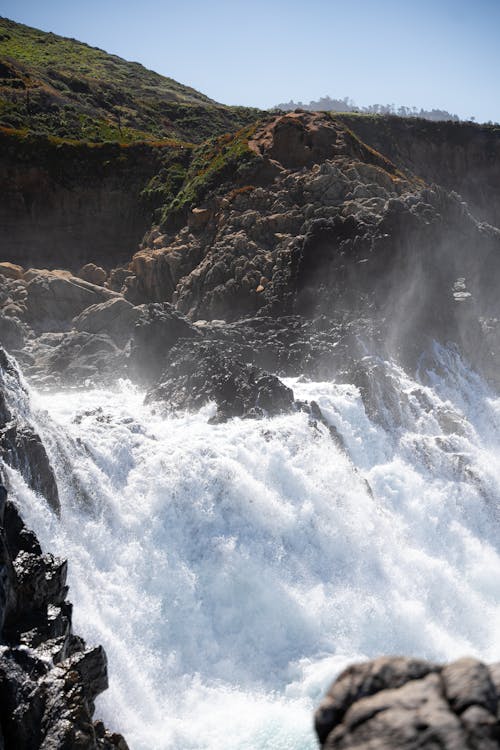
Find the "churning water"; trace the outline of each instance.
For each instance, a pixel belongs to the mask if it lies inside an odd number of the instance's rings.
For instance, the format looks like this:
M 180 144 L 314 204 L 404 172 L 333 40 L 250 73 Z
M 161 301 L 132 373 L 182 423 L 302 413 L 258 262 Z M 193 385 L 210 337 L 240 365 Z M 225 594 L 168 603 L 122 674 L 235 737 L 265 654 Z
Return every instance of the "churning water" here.
M 143 395 L 125 382 L 114 392 L 101 390 L 32 395 L 33 418 L 43 436 L 59 479 L 62 509 L 59 521 L 12 470 L 9 475 L 28 525 L 35 529 L 44 547 L 69 559 L 70 597 L 74 604 L 74 627 L 90 644 L 103 643 L 109 658 L 110 688 L 97 702 L 97 715 L 126 736 L 132 750 L 264 750 L 308 750 L 317 746 L 311 729 L 313 708 L 331 679 L 350 661 L 383 653 L 409 654 L 442 660 L 470 653 L 494 661 L 500 654 L 500 401 L 452 350 L 436 349 L 432 358 L 422 365 L 417 383 L 390 362 L 375 363 L 367 402 L 354 385 L 289 381 L 297 398 L 317 401 L 326 418 L 344 439 L 344 451 L 321 423 L 314 425 L 303 412 L 259 421 L 235 419 L 215 427 L 206 423 L 213 410 L 210 405 L 198 413 L 173 417 L 143 404 Z

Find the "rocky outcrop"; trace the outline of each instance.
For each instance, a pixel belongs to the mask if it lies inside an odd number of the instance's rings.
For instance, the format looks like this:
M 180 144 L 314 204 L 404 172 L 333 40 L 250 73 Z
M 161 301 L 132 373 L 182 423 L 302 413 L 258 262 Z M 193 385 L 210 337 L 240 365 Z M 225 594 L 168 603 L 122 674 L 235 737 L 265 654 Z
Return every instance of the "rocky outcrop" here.
M 289 412 L 294 407 L 294 398 L 292 390 L 286 386 L 275 376 L 249 364 L 244 363 L 228 355 L 223 344 L 214 342 L 196 341 L 187 341 L 171 350 L 165 362 L 166 368 L 158 383 L 147 393 L 146 402 L 162 402 L 170 409 L 198 409 L 213 400 L 217 405 L 217 411 L 211 422 L 221 422 L 233 417 L 252 418 Z
M 452 341 L 496 384 L 498 380 L 495 353 L 499 333 L 500 307 L 496 291 L 500 265 L 500 231 L 477 221 L 458 197 L 437 186 L 430 186 L 361 142 L 339 119 L 324 114 L 299 112 L 267 119 L 244 134 L 245 142 L 226 139 L 227 148 L 240 149 L 246 154 L 242 164 L 222 170 L 200 206 L 191 206 L 184 226 L 175 232 L 168 221 L 151 231 L 130 263 L 107 272 L 93 263 L 82 267 L 83 280 L 68 272 L 10 268 L 0 278 L 0 341 L 23 360 L 28 375 L 41 385 L 73 384 L 127 374 L 150 385 L 163 371 L 168 351 L 182 338 L 224 338 L 240 348 L 235 357 L 250 365 L 291 375 L 338 372 L 349 365 L 339 356 L 360 345 L 392 355 L 412 369 L 431 340 Z M 226 335 L 217 321 L 228 323 Z M 331 345 L 339 346 L 335 353 L 326 354 Z
M 402 169 L 410 171 L 429 183 L 436 183 L 448 190 L 458 192 L 468 204 L 476 217 L 500 227 L 500 131 L 498 126 L 485 124 L 481 125 L 468 122 L 434 122 L 413 118 L 403 118 L 392 116 L 361 117 L 356 115 L 342 114 L 337 117 L 365 143 L 382 153 Z
M 41 438 L 29 423 L 10 404 L 7 395 L 9 389 L 24 391 L 17 371 L 13 363 L 6 355 L 4 351 L 0 349 L 0 458 L 9 466 L 19 471 L 31 489 L 43 496 L 54 511 L 59 512 L 59 495 L 55 475 Z
M 34 534 L 26 528 L 14 503 L 8 500 L 5 488 L 0 486 L 0 747 L 20 750 L 80 748 L 84 750 L 126 750 L 127 746 L 123 736 L 106 731 L 101 722 L 93 722 L 94 700 L 108 685 L 106 656 L 102 648 L 87 648 L 84 641 L 71 632 L 72 605 L 67 601 L 66 562 L 43 552 Z
M 489 667 L 476 659 L 464 658 L 444 666 L 416 659 L 383 657 L 373 661 L 348 667 L 334 682 L 315 715 L 315 728 L 323 750 L 412 750 L 417 747 L 430 750 L 438 747 L 448 750 L 464 749 L 493 750 L 500 747 L 500 664 L 495 664 Z
M 133 275 L 125 280 L 125 295 L 134 301 L 169 301 L 190 319 L 235 321 L 250 316 L 298 315 L 309 320 L 325 314 L 334 325 L 346 320 L 372 319 L 385 329 L 383 338 L 390 346 L 390 351 L 410 366 L 431 338 L 458 343 L 472 360 L 482 320 L 500 318 L 500 309 L 495 291 L 500 270 L 500 231 L 477 221 L 459 197 L 435 185 L 430 186 L 366 146 L 338 120 L 325 114 L 293 113 L 266 121 L 251 137 L 248 145 L 255 158 L 247 179 L 258 173 L 260 182 L 241 187 L 236 173 L 234 184 L 222 183 L 200 209 L 204 221 L 190 221 L 176 233 L 154 229 L 129 267 Z M 257 168 L 259 161 L 273 166 L 267 181 L 260 179 L 266 170 Z

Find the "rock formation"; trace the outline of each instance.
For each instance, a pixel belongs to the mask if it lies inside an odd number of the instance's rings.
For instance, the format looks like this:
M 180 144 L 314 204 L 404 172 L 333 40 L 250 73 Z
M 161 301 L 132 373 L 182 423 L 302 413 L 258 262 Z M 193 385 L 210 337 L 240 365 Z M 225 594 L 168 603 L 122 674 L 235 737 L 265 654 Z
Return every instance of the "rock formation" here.
M 440 748 L 447 750 L 493 750 L 500 747 L 500 663 L 488 666 L 473 658 L 463 658 L 444 666 L 416 659 L 383 657 L 373 661 L 349 666 L 334 682 L 315 714 L 315 727 L 321 747 L 325 750 L 404 750 Z

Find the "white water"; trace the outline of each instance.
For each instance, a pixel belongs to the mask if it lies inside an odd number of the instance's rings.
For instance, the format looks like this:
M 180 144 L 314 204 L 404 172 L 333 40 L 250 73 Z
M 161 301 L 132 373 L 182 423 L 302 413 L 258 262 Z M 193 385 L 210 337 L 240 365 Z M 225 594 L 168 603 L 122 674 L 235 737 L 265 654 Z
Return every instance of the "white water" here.
M 124 383 L 115 393 L 102 391 L 35 395 L 36 419 L 58 473 L 63 515 L 58 521 L 13 471 L 9 473 L 27 523 L 35 529 L 44 547 L 69 559 L 70 597 L 74 604 L 74 628 L 92 644 L 103 643 L 109 658 L 110 688 L 97 703 L 97 715 L 126 736 L 132 750 L 214 750 L 229 746 L 237 750 L 307 750 L 317 747 L 312 730 L 312 711 L 330 680 L 350 661 L 385 653 L 404 653 L 442 660 L 470 653 L 492 661 L 500 657 L 500 546 L 498 502 L 500 495 L 500 402 L 452 352 L 436 351 L 439 367 L 421 374 L 423 386 L 388 364 L 379 382 L 380 424 L 369 421 L 356 387 L 329 383 L 291 383 L 298 398 L 317 400 L 327 418 L 345 438 L 348 456 L 338 449 L 324 426 L 312 427 L 303 412 L 263 421 L 233 420 L 223 425 L 207 425 L 212 406 L 194 415 L 167 418 L 142 405 L 143 395 Z

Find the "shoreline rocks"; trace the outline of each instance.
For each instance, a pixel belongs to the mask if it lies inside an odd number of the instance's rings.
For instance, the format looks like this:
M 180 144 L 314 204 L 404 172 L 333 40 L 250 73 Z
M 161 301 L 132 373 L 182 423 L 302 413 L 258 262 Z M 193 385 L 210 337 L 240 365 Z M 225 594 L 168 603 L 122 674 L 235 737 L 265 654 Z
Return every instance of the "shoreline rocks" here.
M 42 551 L 34 533 L 25 527 L 16 504 L 7 499 L 6 487 L 0 485 L 0 747 L 33 750 L 40 747 L 61 750 L 78 747 L 84 750 L 128 750 L 123 736 L 105 730 L 101 722 L 93 722 L 94 700 L 108 685 L 106 656 L 102 647 L 88 648 L 83 640 L 71 631 L 72 606 L 67 600 L 66 562 Z
M 225 421 L 233 417 L 252 418 L 268 415 L 272 416 L 291 411 L 294 407 L 293 391 L 282 383 L 277 377 L 228 355 L 223 344 L 215 342 L 186 341 L 173 348 L 167 358 L 165 371 L 158 381 L 146 394 L 146 403 L 159 402 L 174 410 L 198 409 L 210 401 L 215 401 L 217 405 L 216 415 L 210 421 L 214 423 Z
M 333 750 L 433 750 L 438 747 L 447 750 L 492 750 L 500 748 L 500 663 L 487 666 L 474 658 L 463 658 L 444 666 L 406 657 L 382 657 L 372 661 L 349 666 L 334 682 L 315 714 L 315 728 L 322 750 Z

